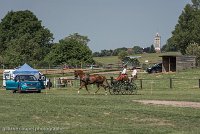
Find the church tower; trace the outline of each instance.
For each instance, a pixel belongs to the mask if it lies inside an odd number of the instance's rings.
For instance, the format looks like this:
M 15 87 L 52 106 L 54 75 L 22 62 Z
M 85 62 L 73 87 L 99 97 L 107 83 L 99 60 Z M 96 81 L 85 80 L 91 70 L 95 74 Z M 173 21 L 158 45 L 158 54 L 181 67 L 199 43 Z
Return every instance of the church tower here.
M 157 32 L 156 35 L 154 38 L 154 44 L 155 50 L 156 52 L 160 52 L 161 48 L 161 37 Z

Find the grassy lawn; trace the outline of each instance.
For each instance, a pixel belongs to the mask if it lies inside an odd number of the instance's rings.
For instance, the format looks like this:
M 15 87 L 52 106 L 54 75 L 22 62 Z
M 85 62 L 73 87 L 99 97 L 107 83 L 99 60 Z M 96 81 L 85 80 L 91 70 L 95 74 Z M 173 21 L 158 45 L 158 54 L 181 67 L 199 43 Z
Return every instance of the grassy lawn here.
M 196 88 L 189 91 L 180 92 L 182 91 L 154 91 L 153 93 L 149 90 L 140 90 L 138 95 L 109 95 L 105 96 L 102 91 L 97 95 L 88 95 L 84 89 L 79 96 L 75 90 L 76 89 L 54 89 L 49 91 L 38 94 L 28 93 L 30 94 L 13 94 L 7 91 L 0 91 L 0 98 L 1 104 L 0 119 L 1 133 L 33 133 L 32 128 L 39 128 L 44 130 L 37 130 L 37 133 L 149 133 L 155 134 L 156 133 L 198 133 L 200 130 L 199 126 L 200 120 L 200 110 L 193 108 L 184 108 L 168 106 L 145 105 L 132 101 L 138 99 L 149 99 L 172 100 L 200 101 L 200 92 Z M 23 130 L 8 131 L 9 128 L 20 129 L 32 129 L 27 131 Z
M 159 105 L 145 105 L 132 100 L 166 100 L 189 101 L 200 102 L 200 88 L 189 88 L 175 89 L 177 88 L 169 89 L 157 88 L 153 87 L 153 90 L 150 86 L 138 91 L 138 95 L 104 95 L 104 91 L 100 90 L 96 95 L 87 93 L 83 88 L 78 96 L 77 91 L 78 86 L 74 87 L 46 90 L 39 94 L 37 93 L 30 93 L 14 94 L 8 91 L 0 90 L 0 133 L 25 133 L 23 134 L 32 133 L 79 133 L 83 134 L 94 133 L 139 133 L 144 134 L 169 133 L 186 134 L 190 133 L 195 134 L 200 132 L 199 123 L 200 125 L 200 109 L 196 108 L 189 108 L 169 106 Z M 168 77 L 175 74 L 163 75 L 159 76 L 160 74 L 153 75 L 141 74 L 140 77 L 155 78 Z M 197 73 L 197 70 L 188 72 L 179 73 L 176 77 L 185 77 L 193 73 Z M 92 86 L 88 86 L 92 94 L 97 89 Z
M 41 134 L 48 133 L 73 133 L 87 134 L 90 133 L 118 133 L 127 134 L 131 133 L 140 134 L 164 134 L 168 133 L 179 134 L 198 134 L 200 130 L 199 126 L 200 122 L 200 108 L 182 107 L 150 104 L 146 105 L 133 100 L 160 100 L 181 101 L 200 102 L 200 96 L 199 79 L 200 69 L 192 69 L 175 73 L 157 74 L 148 74 L 140 71 L 138 75 L 139 80 L 135 81 L 139 88 L 142 81 L 143 83 L 143 89 L 139 89 L 137 95 L 105 95 L 103 88 L 95 95 L 93 94 L 96 90 L 96 87 L 91 85 L 88 87 L 91 93 L 89 95 L 84 88 L 77 95 L 77 89 L 79 88 L 79 84 L 76 80 L 73 87 L 57 88 L 42 91 L 42 93 L 18 93 L 14 94 L 3 89 L 0 90 L 0 134 L 11 134 L 22 133 L 26 134 L 37 133 Z M 169 81 L 171 77 L 173 81 L 172 85 L 174 87 L 169 89 Z M 117 74 L 110 74 L 105 76 L 108 78 L 111 76 L 117 77 Z

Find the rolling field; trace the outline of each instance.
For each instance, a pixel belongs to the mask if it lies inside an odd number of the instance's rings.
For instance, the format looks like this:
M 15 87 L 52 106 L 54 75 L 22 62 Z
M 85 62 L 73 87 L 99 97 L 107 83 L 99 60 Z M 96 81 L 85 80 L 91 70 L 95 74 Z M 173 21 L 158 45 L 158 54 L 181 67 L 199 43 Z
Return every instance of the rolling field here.
M 25 133 L 23 134 L 32 133 L 86 133 L 138 133 L 144 134 L 145 133 L 151 134 L 160 133 L 196 133 L 200 132 L 199 123 L 200 125 L 200 108 L 182 107 L 150 104 L 146 105 L 135 101 L 136 100 L 158 100 L 189 101 L 200 102 L 200 93 L 199 89 L 182 90 L 184 91 L 176 90 L 171 91 L 165 90 L 160 90 L 152 91 L 148 89 L 144 90 L 139 90 L 137 95 L 104 95 L 104 91 L 102 89 L 97 95 L 89 94 L 83 89 L 78 96 L 76 88 L 65 88 L 63 89 L 53 89 L 44 91 L 40 94 L 36 93 L 31 93 L 13 94 L 8 91 L 2 90 L 0 92 L 0 133 Z M 94 88 L 89 90 L 93 92 Z
M 154 74 L 150 75 L 145 73 L 139 73 L 139 78 L 144 80 L 143 89 L 139 89 L 137 95 L 105 95 L 102 88 L 96 95 L 92 94 L 96 91 L 96 86 L 89 85 L 89 90 L 91 94 L 88 94 L 85 89 L 81 89 L 80 94 L 77 94 L 78 84 L 75 84 L 73 87 L 57 88 L 42 91 L 42 93 L 18 93 L 14 94 L 9 91 L 0 90 L 0 133 L 6 133 L 10 134 L 21 133 L 27 134 L 30 133 L 64 133 L 62 134 L 71 133 L 78 133 L 82 134 L 95 133 L 117 133 L 158 134 L 162 133 L 164 134 L 168 133 L 187 134 L 189 133 L 196 134 L 200 132 L 199 123 L 200 125 L 200 90 L 198 86 L 198 82 L 196 82 L 196 86 L 190 86 L 194 84 L 190 82 L 185 78 L 195 78 L 195 81 L 198 81 L 200 69 L 195 69 L 193 70 L 189 70 L 177 73 L 161 74 Z M 176 101 L 182 102 L 182 105 L 164 105 L 144 104 L 137 101 L 149 100 L 169 101 L 172 104 Z M 175 81 L 172 90 L 168 86 L 164 87 L 165 84 L 168 85 L 168 81 L 164 81 L 164 79 L 172 78 L 181 78 L 186 81 L 177 83 L 177 80 Z M 199 107 L 190 106 L 182 107 L 185 102 L 198 102 Z M 140 80 L 135 81 L 139 88 Z M 149 84 L 145 79 L 151 80 Z
M 107 133 L 112 134 L 116 133 L 129 134 L 164 134 L 168 133 L 179 134 L 198 134 L 200 130 L 199 126 L 200 122 L 200 96 L 199 79 L 200 69 L 192 69 L 174 73 L 147 74 L 143 72 L 139 72 L 137 81 L 135 81 L 139 89 L 137 95 L 106 95 L 102 87 L 97 94 L 93 94 L 96 90 L 96 87 L 92 85 L 88 86 L 90 94 L 83 88 L 78 95 L 77 92 L 79 85 L 77 80 L 72 87 L 57 88 L 53 88 L 49 90 L 45 90 L 40 93 L 18 93 L 14 94 L 4 89 L 0 89 L 0 134 L 30 134 L 35 133 L 39 134 L 50 133 L 60 133 L 64 134 L 71 133 L 82 134 Z M 169 105 L 161 104 L 154 104 L 153 101 L 163 102 L 168 101 Z M 117 77 L 117 74 L 107 73 L 109 74 L 102 74 L 108 78 L 111 76 Z M 172 79 L 172 88 L 170 88 L 170 79 Z M 141 102 L 146 101 L 150 103 L 146 104 Z M 190 104 L 194 101 L 196 105 Z M 140 88 L 142 80 L 142 89 Z

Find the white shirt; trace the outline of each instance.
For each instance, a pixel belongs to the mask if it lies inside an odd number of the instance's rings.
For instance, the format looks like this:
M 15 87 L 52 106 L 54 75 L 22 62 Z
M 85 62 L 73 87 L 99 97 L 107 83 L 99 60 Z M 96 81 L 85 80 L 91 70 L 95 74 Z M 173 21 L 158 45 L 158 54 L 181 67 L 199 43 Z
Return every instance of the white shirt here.
M 137 70 L 135 68 L 132 72 L 132 77 L 136 76 L 137 74 Z
M 121 74 L 126 74 L 127 69 L 125 68 L 124 68 Z

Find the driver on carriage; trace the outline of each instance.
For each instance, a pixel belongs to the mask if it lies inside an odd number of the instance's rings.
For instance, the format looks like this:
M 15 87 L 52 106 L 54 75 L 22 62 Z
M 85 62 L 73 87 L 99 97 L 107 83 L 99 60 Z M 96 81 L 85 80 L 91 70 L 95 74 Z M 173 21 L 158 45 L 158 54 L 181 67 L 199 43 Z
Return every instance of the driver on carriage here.
M 127 77 L 127 72 L 126 74 L 127 70 L 127 65 L 124 65 L 123 68 L 122 72 L 120 74 L 116 79 L 117 81 L 121 81 L 122 80 L 126 77 Z

